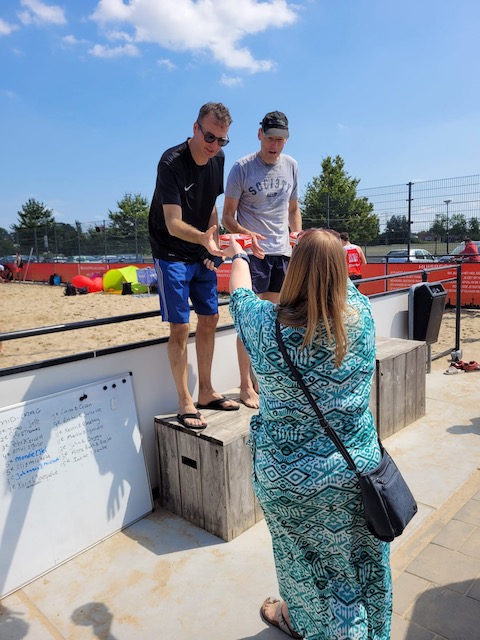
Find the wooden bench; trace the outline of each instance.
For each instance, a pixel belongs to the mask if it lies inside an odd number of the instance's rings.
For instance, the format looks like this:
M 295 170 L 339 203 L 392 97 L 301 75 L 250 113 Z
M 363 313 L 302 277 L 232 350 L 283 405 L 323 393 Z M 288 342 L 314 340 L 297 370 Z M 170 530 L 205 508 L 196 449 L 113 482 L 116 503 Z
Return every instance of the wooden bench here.
M 426 407 L 426 342 L 393 338 L 385 338 L 377 337 L 377 346 L 376 369 L 372 385 L 370 406 L 380 438 L 384 439 L 425 415 Z
M 209 425 L 204 431 L 193 431 L 178 424 L 174 415 L 155 416 L 160 503 L 167 509 L 226 541 L 230 541 L 263 518 L 263 514 L 254 494 L 251 482 L 251 459 L 250 448 L 247 444 L 250 419 L 255 412 L 242 405 L 236 412 L 202 411 Z M 370 406 L 381 438 L 386 438 L 425 414 L 425 400 L 426 344 L 418 341 L 378 338 L 376 370 L 372 386 Z M 230 398 L 236 394 L 224 394 Z

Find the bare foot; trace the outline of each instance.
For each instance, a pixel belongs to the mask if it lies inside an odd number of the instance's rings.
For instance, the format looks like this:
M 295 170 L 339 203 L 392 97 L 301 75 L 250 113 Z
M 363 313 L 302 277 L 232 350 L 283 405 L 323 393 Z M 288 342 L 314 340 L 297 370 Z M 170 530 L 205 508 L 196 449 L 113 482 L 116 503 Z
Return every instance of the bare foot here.
M 257 392 L 252 387 L 245 389 L 240 389 L 240 400 L 246 407 L 254 409 L 259 409 L 259 396 Z
M 181 423 L 185 426 L 189 428 L 204 428 L 208 425 L 200 413 L 197 409 L 192 403 L 188 403 L 179 407 L 179 411 L 177 417 Z

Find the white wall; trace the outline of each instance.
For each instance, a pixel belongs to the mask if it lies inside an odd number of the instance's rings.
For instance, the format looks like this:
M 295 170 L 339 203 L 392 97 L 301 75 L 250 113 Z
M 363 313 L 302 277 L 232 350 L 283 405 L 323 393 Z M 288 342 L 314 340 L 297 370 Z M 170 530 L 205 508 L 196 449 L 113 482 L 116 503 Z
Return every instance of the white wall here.
M 111 354 L 11 375 L 0 378 L 0 408 L 12 405 L 127 372 L 132 372 L 133 387 L 140 430 L 143 437 L 143 445 L 151 481 L 153 487 L 158 486 L 154 428 L 154 415 L 177 414 L 177 396 L 170 370 L 167 352 L 167 342 L 156 345 L 138 348 Z M 212 381 L 215 388 L 222 393 L 239 386 L 239 382 L 236 347 L 236 331 L 232 328 L 217 332 L 212 373 Z M 189 375 L 190 389 L 195 400 L 198 392 L 196 356 L 194 338 L 190 338 L 188 345 Z

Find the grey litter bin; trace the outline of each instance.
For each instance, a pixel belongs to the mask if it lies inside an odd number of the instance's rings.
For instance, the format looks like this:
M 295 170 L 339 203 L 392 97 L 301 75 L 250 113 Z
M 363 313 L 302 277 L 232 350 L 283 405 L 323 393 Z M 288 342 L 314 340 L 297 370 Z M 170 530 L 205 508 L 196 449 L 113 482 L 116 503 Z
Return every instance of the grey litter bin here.
M 446 291 L 442 283 L 438 282 L 432 283 L 427 282 L 414 285 L 410 288 L 409 295 L 409 339 L 424 341 L 428 344 L 437 342 L 446 301 Z

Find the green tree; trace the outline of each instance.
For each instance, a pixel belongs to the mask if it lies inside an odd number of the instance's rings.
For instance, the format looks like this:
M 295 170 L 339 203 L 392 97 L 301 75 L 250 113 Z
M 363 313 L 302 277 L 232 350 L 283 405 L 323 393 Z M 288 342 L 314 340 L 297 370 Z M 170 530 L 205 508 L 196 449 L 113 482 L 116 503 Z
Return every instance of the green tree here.
M 4 256 L 11 255 L 15 253 L 15 246 L 13 237 L 5 228 L 0 228 L 0 255 Z
M 344 160 L 339 156 L 333 158 L 329 156 L 322 160 L 322 173 L 307 184 L 305 195 L 301 202 L 302 217 L 305 228 L 314 227 L 330 227 L 340 232 L 347 231 L 353 241 L 365 244 L 378 236 L 379 230 L 379 219 L 373 212 L 373 204 L 365 197 L 357 198 L 357 187 L 361 180 L 349 177 L 344 167 Z
M 78 251 L 78 241 L 77 230 L 73 225 L 66 223 L 57 223 L 49 230 L 48 239 L 49 255 L 55 255 L 62 254 L 66 256 L 75 255 Z
M 400 216 L 392 215 L 387 222 L 383 236 L 384 236 L 386 245 L 387 244 L 407 243 L 408 238 L 409 225 L 406 216 Z
M 149 204 L 146 198 L 140 194 L 125 194 L 123 198 L 117 202 L 118 211 L 113 211 L 109 210 L 108 215 L 110 222 L 108 230 L 109 247 L 115 246 L 114 252 L 135 252 L 140 255 L 150 252 L 150 247 L 148 235 L 148 224 Z
M 431 226 L 429 230 L 431 234 L 438 238 L 446 238 L 446 214 L 436 214 L 434 222 Z
M 30 198 L 22 207 L 21 211 L 17 211 L 18 219 L 18 223 L 13 227 L 18 228 L 25 228 L 44 227 L 54 223 L 53 211 L 49 209 L 42 203 L 32 198 Z
M 462 214 L 455 214 L 450 217 L 449 224 L 449 235 L 450 239 L 462 241 L 467 234 L 467 221 L 466 217 Z
M 43 203 L 38 201 L 34 198 L 30 198 L 17 213 L 19 222 L 11 227 L 15 235 L 17 250 L 21 253 L 25 254 L 29 253 L 31 247 L 34 248 L 36 257 L 39 258 L 40 248 L 43 248 L 43 237 L 47 236 L 49 231 L 55 223 L 52 210 L 47 208 Z
M 468 227 L 468 237 L 469 237 L 473 240 L 479 240 L 480 238 L 480 222 L 478 218 L 473 217 L 469 220 Z

